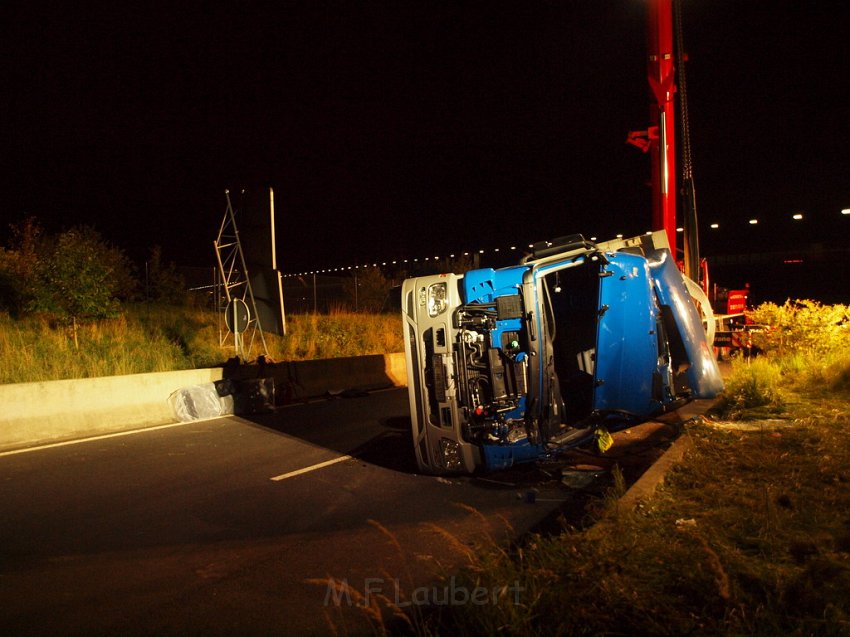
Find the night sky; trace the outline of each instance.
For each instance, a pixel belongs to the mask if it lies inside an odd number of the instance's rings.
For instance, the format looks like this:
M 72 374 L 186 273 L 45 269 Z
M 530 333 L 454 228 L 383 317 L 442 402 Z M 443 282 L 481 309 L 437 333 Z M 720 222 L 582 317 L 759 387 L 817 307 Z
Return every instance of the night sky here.
M 0 238 L 7 238 L 7 224 L 34 214 L 50 232 L 87 223 L 138 260 L 155 244 L 181 266 L 213 266 L 213 241 L 225 210 L 224 190 L 275 188 L 280 269 L 287 273 L 376 261 L 509 246 L 574 233 L 605 239 L 650 229 L 649 157 L 624 142 L 628 132 L 649 125 L 644 2 L 637 0 L 577 0 L 519 3 L 388 2 L 219 3 L 184 1 L 167 3 L 5 2 L 2 11 L 2 225 Z M 684 34 L 693 159 L 704 254 L 729 254 L 806 243 L 848 248 L 850 217 L 839 213 L 850 204 L 850 2 L 684 0 Z M 804 213 L 803 223 L 789 221 L 794 212 Z

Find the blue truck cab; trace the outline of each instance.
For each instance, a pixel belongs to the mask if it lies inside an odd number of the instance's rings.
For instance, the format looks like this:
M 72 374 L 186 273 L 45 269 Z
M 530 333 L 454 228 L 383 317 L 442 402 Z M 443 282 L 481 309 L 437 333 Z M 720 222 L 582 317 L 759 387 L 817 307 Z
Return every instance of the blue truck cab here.
M 722 390 L 722 381 L 699 311 L 670 252 L 664 231 L 638 237 L 593 244 L 576 235 L 534 245 L 531 253 L 515 266 L 412 278 L 403 283 L 401 301 L 414 451 L 420 471 L 437 474 L 500 470 L 518 463 L 537 461 L 590 440 L 601 426 L 611 431 L 637 424 L 694 398 L 712 398 Z

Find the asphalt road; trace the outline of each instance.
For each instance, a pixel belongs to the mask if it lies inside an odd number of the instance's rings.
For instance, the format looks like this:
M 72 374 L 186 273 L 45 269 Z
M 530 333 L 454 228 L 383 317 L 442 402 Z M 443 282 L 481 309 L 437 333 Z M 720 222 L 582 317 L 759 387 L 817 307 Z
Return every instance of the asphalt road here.
M 550 473 L 530 466 L 497 475 L 446 479 L 416 474 L 411 446 L 406 389 L 290 407 L 249 419 L 234 417 L 177 425 L 0 456 L 0 634 L 37 635 L 246 634 L 315 635 L 354 633 L 369 626 L 361 594 L 376 602 L 380 593 L 400 604 L 433 601 L 435 583 L 469 561 L 469 549 L 478 542 L 505 541 L 572 509 L 578 516 L 587 498 L 556 470 Z M 456 602 L 475 591 L 451 591 Z M 331 581 L 348 583 L 348 591 L 328 586 Z M 533 489 L 534 503 L 525 496 Z

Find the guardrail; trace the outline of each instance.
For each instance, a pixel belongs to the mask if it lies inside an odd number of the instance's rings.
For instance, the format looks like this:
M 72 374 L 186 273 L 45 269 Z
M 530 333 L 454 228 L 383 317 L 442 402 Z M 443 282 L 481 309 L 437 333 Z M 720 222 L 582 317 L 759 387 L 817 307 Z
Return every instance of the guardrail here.
M 269 364 L 264 366 L 239 366 L 70 380 L 0 385 L 0 451 L 77 438 L 163 424 L 176 421 L 168 400 L 172 393 L 185 387 L 213 382 L 223 379 L 274 378 L 279 400 L 290 401 L 306 400 L 333 391 L 349 389 L 371 389 L 407 385 L 406 368 L 403 353 L 393 354 Z

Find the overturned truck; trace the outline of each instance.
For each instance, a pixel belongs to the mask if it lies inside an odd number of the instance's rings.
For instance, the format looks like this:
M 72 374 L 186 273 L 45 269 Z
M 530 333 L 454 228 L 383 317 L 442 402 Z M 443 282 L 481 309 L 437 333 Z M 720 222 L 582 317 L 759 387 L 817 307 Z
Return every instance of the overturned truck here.
M 599 430 L 614 431 L 640 423 L 695 398 L 713 398 L 722 388 L 722 380 L 699 311 L 669 249 L 664 231 L 643 236 L 600 243 L 587 242 L 580 234 L 534 245 L 518 265 L 497 269 L 478 269 L 461 274 L 443 274 L 409 279 L 403 283 L 401 300 L 414 450 L 420 471 L 437 474 L 500 470 L 516 464 L 550 458 L 567 449 L 590 442 Z

